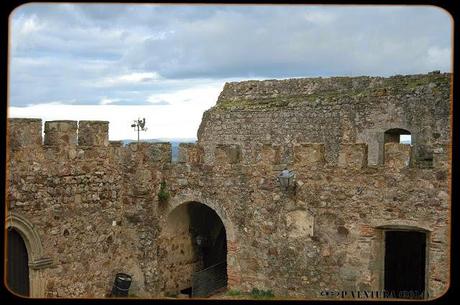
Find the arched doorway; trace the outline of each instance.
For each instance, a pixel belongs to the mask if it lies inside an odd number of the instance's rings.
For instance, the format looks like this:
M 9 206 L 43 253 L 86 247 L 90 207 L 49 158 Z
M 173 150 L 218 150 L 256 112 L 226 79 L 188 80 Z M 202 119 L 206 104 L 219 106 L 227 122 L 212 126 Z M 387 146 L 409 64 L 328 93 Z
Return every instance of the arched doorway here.
M 227 248 L 226 229 L 222 221 L 216 212 L 204 204 L 192 201 L 181 204 L 172 210 L 167 217 L 165 225 L 161 235 L 159 247 L 162 249 L 160 258 L 165 269 L 163 273 L 164 289 L 166 293 L 182 293 L 191 296 L 207 296 L 219 289 L 227 286 Z
M 45 293 L 45 286 L 46 282 L 43 275 L 44 270 L 54 265 L 52 258 L 43 256 L 43 247 L 38 233 L 34 225 L 23 215 L 10 211 L 6 219 L 6 236 L 5 247 L 7 247 L 7 257 L 6 272 L 8 276 L 7 280 L 7 284 L 11 291 L 19 295 L 34 297 L 44 297 Z
M 7 249 L 8 253 L 7 258 L 7 280 L 8 286 L 13 292 L 22 296 L 30 296 L 29 277 L 29 265 L 28 254 L 26 246 L 24 241 L 20 234 L 17 230 L 13 228 L 9 228 L 7 231 L 7 242 L 8 240 Z

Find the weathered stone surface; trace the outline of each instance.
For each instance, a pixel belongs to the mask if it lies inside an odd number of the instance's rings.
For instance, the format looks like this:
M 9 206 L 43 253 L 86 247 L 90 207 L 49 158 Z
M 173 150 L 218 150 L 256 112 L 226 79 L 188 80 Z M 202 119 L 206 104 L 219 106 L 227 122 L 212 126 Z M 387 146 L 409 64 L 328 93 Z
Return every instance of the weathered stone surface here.
M 255 159 L 255 163 L 270 165 L 280 164 L 281 162 L 281 147 L 278 145 L 265 144 L 261 144 L 256 147 L 255 151 L 256 155 Z
M 192 272 L 202 269 L 200 254 L 193 241 L 190 224 L 190 210 L 184 208 L 180 217 L 177 211 L 192 202 L 209 206 L 223 222 L 226 236 L 228 288 L 249 292 L 254 288 L 272 290 L 276 295 L 318 299 L 320 290 L 368 289 L 376 291 L 381 289 L 384 231 L 394 228 L 429 231 L 427 242 L 427 286 L 431 297 L 440 296 L 449 285 L 449 209 L 450 205 L 449 74 L 408 76 L 312 79 L 235 83 L 226 85 L 216 106 L 204 114 L 199 134 L 199 144 L 181 145 L 180 163 L 171 163 L 171 145 L 167 143 L 132 143 L 126 147 L 113 141 L 106 145 L 104 124 L 86 122 L 87 134 L 102 135 L 83 138 L 77 143 L 77 122 L 45 122 L 46 146 L 41 143 L 41 120 L 9 119 L 9 132 L 7 209 L 28 219 L 40 240 L 44 257 L 52 259 L 53 266 L 30 272 L 34 294 L 49 297 L 104 297 L 110 292 L 116 272 L 124 272 L 134 276 L 130 293 L 137 296 L 154 298 L 190 287 Z M 413 148 L 421 146 L 425 152 L 432 150 L 433 167 L 419 168 L 417 163 L 408 163 L 408 146 L 392 144 L 385 146 L 386 164 L 366 165 L 366 146 L 371 156 L 382 143 L 384 130 L 398 126 L 412 131 Z M 296 173 L 296 192 L 286 193 L 277 184 L 276 177 L 285 165 Z M 169 198 L 166 202 L 159 202 L 162 181 Z
M 449 145 L 445 145 L 439 144 L 434 147 L 433 152 L 433 167 L 438 168 L 448 169 L 450 167 L 451 153 L 451 146 Z
M 240 162 L 241 158 L 241 149 L 239 145 L 218 145 L 216 148 L 215 156 L 215 160 L 217 163 L 224 164 L 235 164 Z
M 109 146 L 108 133 L 108 129 L 109 121 L 79 121 L 78 132 L 78 144 L 82 146 Z
M 288 229 L 288 236 L 291 238 L 305 238 L 309 236 L 313 236 L 314 217 L 304 210 L 295 210 L 286 214 L 286 221 Z
M 392 143 L 385 143 L 385 167 L 392 169 L 396 169 L 396 170 L 408 167 L 410 165 L 411 157 L 411 150 L 412 152 L 411 146 L 406 144 Z
M 8 144 L 13 151 L 20 148 L 37 146 L 42 144 L 42 119 L 9 119 L 8 122 L 9 135 L 8 138 Z
M 77 121 L 69 121 L 64 120 L 60 121 L 49 121 L 45 122 L 45 131 L 44 129 L 45 135 L 44 144 L 52 146 L 71 146 L 77 144 Z
M 325 143 L 326 161 L 337 163 L 341 143 L 367 143 L 369 151 L 368 164 L 383 164 L 383 133 L 390 128 L 402 128 L 411 132 L 417 148 L 414 158 L 422 160 L 433 145 L 450 141 L 449 127 L 450 123 L 450 89 L 451 75 L 446 73 L 439 74 L 401 75 L 386 78 L 380 77 L 366 77 L 299 78 L 295 79 L 234 82 L 226 84 L 218 99 L 216 106 L 205 112 L 198 133 L 198 141 L 205 149 L 205 163 L 212 158 L 214 147 L 218 144 L 241 144 L 243 152 L 255 141 L 272 144 Z M 243 161 L 250 163 L 249 155 L 245 154 Z
M 367 144 L 363 143 L 356 144 L 341 144 L 340 149 L 338 163 L 338 167 L 349 168 L 360 169 L 367 166 L 367 159 L 368 153 Z
M 299 167 L 308 166 L 319 166 L 325 164 L 325 151 L 324 144 L 318 143 L 305 143 L 294 146 L 294 164 Z
M 196 144 L 186 143 L 180 143 L 179 146 L 179 154 L 178 161 L 182 163 L 186 163 L 196 165 L 202 164 L 203 162 L 203 152 L 204 154 L 202 147 Z

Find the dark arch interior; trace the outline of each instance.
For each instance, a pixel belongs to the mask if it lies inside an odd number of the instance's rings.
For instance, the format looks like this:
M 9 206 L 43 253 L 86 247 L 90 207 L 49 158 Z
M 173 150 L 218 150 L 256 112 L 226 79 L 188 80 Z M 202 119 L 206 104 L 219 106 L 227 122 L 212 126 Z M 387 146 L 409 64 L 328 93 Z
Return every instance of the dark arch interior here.
M 220 218 L 215 211 L 203 204 L 195 202 L 190 202 L 187 206 L 190 222 L 190 231 L 192 239 L 196 241 L 199 236 L 203 238 L 203 245 L 198 247 L 202 258 L 203 265 L 203 269 L 224 261 L 226 261 L 226 251 L 227 253 L 226 244 L 226 235 L 225 228 Z
M 411 135 L 410 131 L 404 129 L 398 128 L 395 128 L 385 131 L 384 136 L 384 143 L 398 143 L 411 144 Z
M 14 292 L 20 295 L 29 296 L 29 278 L 28 255 L 26 246 L 22 237 L 17 230 L 9 228 L 7 238 L 8 242 L 7 246 L 8 250 L 7 263 L 7 279 L 8 287 Z
M 203 297 L 211 295 L 227 286 L 227 243 L 225 226 L 219 216 L 214 210 L 199 202 L 187 202 L 172 210 L 168 217 L 166 227 L 164 228 L 162 246 L 168 252 L 165 263 L 165 290 L 172 293 L 177 292 L 194 297 Z

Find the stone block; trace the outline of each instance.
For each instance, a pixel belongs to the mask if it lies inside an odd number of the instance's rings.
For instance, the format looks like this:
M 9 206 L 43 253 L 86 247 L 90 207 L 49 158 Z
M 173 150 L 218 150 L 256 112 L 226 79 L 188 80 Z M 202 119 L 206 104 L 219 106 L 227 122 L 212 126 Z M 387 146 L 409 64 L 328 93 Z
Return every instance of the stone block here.
M 219 164 L 236 164 L 240 162 L 241 160 L 241 146 L 236 144 L 218 144 L 215 149 L 215 162 Z
M 303 144 L 295 145 L 293 149 L 294 153 L 294 164 L 301 167 L 306 166 L 312 166 L 323 165 L 325 162 L 325 148 L 324 144 L 318 143 L 305 143 Z
M 341 144 L 340 149 L 338 161 L 338 166 L 342 168 L 360 169 L 366 166 L 368 161 L 368 149 L 367 144 L 363 143 L 358 143 L 354 144 Z
M 433 152 L 433 166 L 434 168 L 438 168 L 445 169 L 449 167 L 450 151 L 450 145 L 448 144 L 439 144 L 434 147 Z
M 310 236 L 313 236 L 314 222 L 314 217 L 308 211 L 304 210 L 297 210 L 286 213 L 286 222 L 288 229 L 288 237 L 293 238 L 298 238 Z
M 200 145 L 193 143 L 180 143 L 179 146 L 179 153 L 178 162 L 183 163 L 193 164 L 194 165 L 203 163 L 204 152 L 202 147 Z
M 385 161 L 384 163 L 386 167 L 393 169 L 401 169 L 409 166 L 411 159 L 411 153 L 412 149 L 410 145 L 406 144 L 394 143 L 386 143 L 384 151 Z
M 77 143 L 77 121 L 63 120 L 57 121 L 49 121 L 45 122 L 45 133 L 44 144 L 51 146 L 63 146 L 61 147 L 70 146 L 75 146 Z
M 172 156 L 172 152 L 171 143 L 167 142 L 163 142 L 159 143 L 139 143 L 139 149 L 144 152 L 147 160 L 151 162 L 167 163 L 171 163 Z M 138 145 L 136 143 L 132 145 Z
M 375 230 L 372 226 L 366 225 L 361 225 L 359 229 L 359 232 L 360 236 L 365 237 L 371 237 L 375 235 Z
M 279 164 L 281 163 L 281 147 L 278 145 L 266 144 L 262 144 L 264 145 L 259 145 L 257 148 L 256 155 L 256 162 L 259 164 L 264 164 L 268 165 Z
M 108 135 L 109 127 L 109 121 L 79 121 L 78 138 L 78 145 L 83 146 L 109 146 L 109 139 Z
M 42 120 L 40 119 L 9 118 L 8 121 L 8 144 L 11 149 L 15 150 L 20 148 L 25 147 L 41 146 L 42 142 Z

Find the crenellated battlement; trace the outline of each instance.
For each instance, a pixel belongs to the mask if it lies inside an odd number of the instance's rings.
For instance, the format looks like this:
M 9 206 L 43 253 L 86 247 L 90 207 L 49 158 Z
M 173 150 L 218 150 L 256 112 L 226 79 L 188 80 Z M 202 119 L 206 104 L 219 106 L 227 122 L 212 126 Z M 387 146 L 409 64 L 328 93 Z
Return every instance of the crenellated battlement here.
M 243 150 L 240 144 L 220 144 L 216 146 L 213 153 L 213 157 L 209 164 L 214 165 L 228 165 L 243 164 L 247 166 L 287 166 L 298 169 L 303 168 L 311 170 L 320 170 L 324 166 L 341 168 L 351 170 L 359 170 L 368 167 L 368 144 L 364 143 L 344 143 L 340 145 L 338 163 L 328 162 L 326 158 L 327 150 L 324 143 L 299 143 L 291 145 L 282 146 L 278 144 L 268 144 L 258 143 L 254 145 L 252 150 Z M 387 143 L 385 146 L 385 158 L 384 163 L 380 166 L 386 170 L 398 171 L 404 168 L 412 167 L 415 168 L 420 166 L 412 161 L 414 147 L 408 144 L 392 143 Z M 448 165 L 448 152 L 449 150 L 447 145 L 440 145 L 435 149 L 434 158 L 431 166 L 425 166 L 422 168 L 446 168 Z M 191 148 L 200 150 L 199 158 L 200 162 L 194 162 L 194 164 L 202 162 L 202 157 L 204 153 L 203 148 L 198 145 L 194 144 L 189 146 L 183 146 L 189 148 L 183 152 L 184 156 L 181 162 L 191 162 L 185 157 Z M 247 163 L 248 158 L 254 162 Z
M 365 143 L 345 143 L 340 145 L 338 163 L 330 163 L 326 161 L 326 151 L 324 143 L 300 143 L 283 147 L 278 144 L 266 144 L 258 143 L 253 146 L 253 150 L 242 150 L 241 146 L 237 144 L 221 144 L 217 145 L 214 151 L 213 165 L 243 164 L 247 157 L 251 157 L 254 163 L 245 165 L 288 165 L 297 168 L 319 169 L 324 166 L 335 167 L 346 169 L 362 169 L 368 166 L 367 162 L 368 156 L 368 145 Z M 385 146 L 385 157 L 384 168 L 394 170 L 398 170 L 408 167 L 415 166 L 411 161 L 413 148 L 410 144 L 388 143 Z M 447 158 L 446 151 L 446 147 L 440 147 L 437 151 L 436 159 L 441 164 Z M 202 155 L 203 151 L 199 145 L 194 144 L 186 147 L 195 149 L 199 148 Z M 189 162 L 189 158 L 183 157 L 181 162 Z M 283 158 L 283 154 L 288 157 Z
M 42 136 L 42 119 L 10 118 L 8 121 L 10 146 L 14 150 L 25 147 L 46 145 L 44 146 L 66 147 L 79 145 L 80 146 L 109 146 L 108 135 L 108 121 L 82 121 L 64 120 L 46 121 L 44 125 L 44 140 Z
M 256 143 L 249 148 L 243 147 L 239 144 L 217 144 L 211 153 L 213 159 L 205 163 L 205 147 L 199 144 L 191 143 L 180 143 L 179 148 L 179 156 L 178 163 L 189 164 L 194 166 L 206 163 L 212 165 L 221 165 L 242 164 L 258 166 L 263 165 L 288 165 L 299 168 L 319 169 L 323 166 L 335 166 L 345 169 L 361 169 L 368 166 L 368 143 L 342 143 L 339 147 L 338 160 L 335 164 L 327 161 L 326 157 L 328 152 L 325 143 L 298 143 L 283 145 L 278 144 Z M 16 150 L 27 148 L 49 147 L 58 148 L 81 148 L 85 150 L 108 149 L 118 156 L 123 152 L 130 154 L 137 153 L 143 154 L 145 161 L 161 164 L 171 164 L 172 157 L 171 142 L 157 143 L 133 142 L 125 146 L 119 141 L 108 141 L 109 121 L 72 121 L 68 120 L 46 121 L 44 130 L 45 136 L 42 146 L 42 119 L 31 119 L 15 118 L 9 120 L 9 144 L 11 149 Z M 384 145 L 384 161 L 383 166 L 388 169 L 399 170 L 404 168 L 418 166 L 412 161 L 414 148 L 410 145 L 390 142 Z M 433 167 L 445 167 L 448 159 L 448 147 L 444 145 L 437 145 L 433 154 Z

